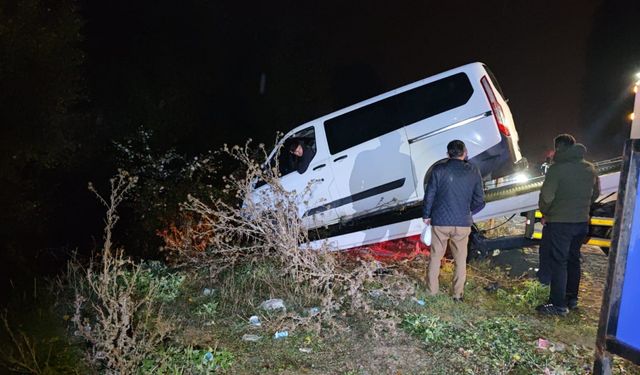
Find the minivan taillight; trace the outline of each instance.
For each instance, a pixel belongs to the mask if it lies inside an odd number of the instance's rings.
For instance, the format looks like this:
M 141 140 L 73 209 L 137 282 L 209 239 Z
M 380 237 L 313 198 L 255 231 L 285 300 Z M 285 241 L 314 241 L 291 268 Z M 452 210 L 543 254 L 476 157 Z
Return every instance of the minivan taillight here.
M 481 79 L 481 83 L 491 107 L 496 121 L 499 132 L 505 136 L 510 136 L 510 132 L 505 123 L 505 118 L 504 113 L 501 106 L 497 100 L 487 76 L 483 76 Z

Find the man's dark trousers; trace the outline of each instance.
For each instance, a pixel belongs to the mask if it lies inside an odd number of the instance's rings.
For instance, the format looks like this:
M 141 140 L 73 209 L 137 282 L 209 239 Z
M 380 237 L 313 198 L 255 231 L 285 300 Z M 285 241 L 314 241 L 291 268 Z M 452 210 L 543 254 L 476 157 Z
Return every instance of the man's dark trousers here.
M 573 299 L 577 299 L 578 295 L 581 274 L 580 259 L 580 249 L 588 233 L 588 223 L 547 223 L 544 229 L 543 238 L 547 237 L 548 245 L 548 255 L 550 263 L 551 282 L 550 303 L 558 307 L 567 307 L 567 301 Z
M 552 236 L 547 235 L 548 230 L 548 226 L 544 226 L 542 236 L 541 242 L 539 248 L 539 265 L 537 273 L 537 277 L 540 283 L 547 285 L 551 284 L 550 283 L 551 277 L 551 265 L 550 252 Z

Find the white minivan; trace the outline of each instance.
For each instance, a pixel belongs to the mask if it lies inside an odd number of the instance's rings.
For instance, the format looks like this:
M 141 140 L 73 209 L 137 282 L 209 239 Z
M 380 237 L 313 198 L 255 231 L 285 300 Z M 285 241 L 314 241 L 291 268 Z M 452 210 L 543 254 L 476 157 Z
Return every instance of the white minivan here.
M 282 186 L 289 191 L 303 192 L 311 184 L 309 195 L 299 207 L 299 213 L 308 229 L 324 227 L 338 227 L 357 219 L 377 217 L 378 225 L 407 219 L 397 212 L 409 212 L 418 218 L 421 214 L 420 207 L 428 174 L 434 164 L 446 157 L 446 144 L 457 138 L 466 144 L 470 162 L 477 165 L 485 179 L 498 178 L 512 173 L 523 162 L 518 143 L 518 136 L 509 107 L 494 76 L 484 64 L 475 62 L 429 77 L 353 105 L 301 125 L 288 132 L 270 155 L 267 164 L 278 156 Z M 263 196 L 269 186 L 256 184 L 254 197 Z M 297 146 L 302 146 L 306 155 L 302 158 L 290 152 Z M 294 164 L 303 160 L 304 166 Z

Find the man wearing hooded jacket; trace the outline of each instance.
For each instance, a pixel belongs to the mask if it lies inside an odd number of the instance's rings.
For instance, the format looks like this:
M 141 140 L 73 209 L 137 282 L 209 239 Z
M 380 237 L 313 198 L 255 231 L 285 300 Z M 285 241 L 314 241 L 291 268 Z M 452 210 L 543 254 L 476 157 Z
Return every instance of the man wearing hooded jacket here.
M 577 308 L 580 274 L 580 249 L 588 233 L 588 224 L 591 205 L 600 194 L 599 181 L 593 165 L 583 159 L 587 149 L 581 144 L 576 144 L 574 137 L 568 134 L 560 134 L 554 139 L 555 153 L 553 163 L 548 170 L 539 196 L 539 208 L 543 215 L 542 222 L 544 226 L 540 252 L 541 256 L 540 273 L 550 279 L 550 297 L 548 303 L 537 307 L 538 312 L 545 315 L 566 315 L 570 309 Z

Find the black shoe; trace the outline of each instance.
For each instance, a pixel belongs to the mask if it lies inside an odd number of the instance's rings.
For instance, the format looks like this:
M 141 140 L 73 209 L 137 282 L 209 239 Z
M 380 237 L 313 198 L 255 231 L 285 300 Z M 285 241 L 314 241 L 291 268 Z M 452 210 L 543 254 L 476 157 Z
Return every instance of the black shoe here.
M 566 316 L 570 310 L 566 307 L 559 307 L 554 305 L 550 303 L 546 304 L 544 304 L 537 307 L 536 306 L 536 310 L 539 314 L 551 316 L 551 315 L 560 316 Z
M 453 297 L 453 301 L 456 303 L 460 303 L 464 301 L 462 297 Z
M 569 299 L 567 302 L 567 306 L 569 310 L 574 310 L 578 309 L 578 300 L 576 299 Z

